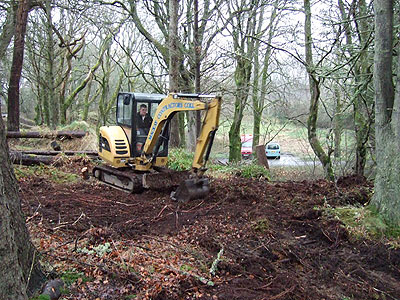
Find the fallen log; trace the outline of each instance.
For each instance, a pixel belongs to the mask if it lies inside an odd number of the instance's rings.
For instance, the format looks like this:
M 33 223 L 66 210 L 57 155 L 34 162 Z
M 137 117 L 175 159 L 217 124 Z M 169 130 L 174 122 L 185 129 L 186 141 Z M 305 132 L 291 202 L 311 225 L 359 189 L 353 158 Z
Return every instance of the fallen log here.
M 66 131 L 44 132 L 23 132 L 9 131 L 5 134 L 7 138 L 70 138 L 68 139 L 75 138 L 83 138 L 87 133 L 84 131 Z
M 98 156 L 98 152 L 96 151 L 91 150 L 77 151 L 71 151 L 67 150 L 63 151 L 55 151 L 37 150 L 26 150 L 22 151 L 12 151 L 14 152 L 18 152 L 24 155 L 30 155 L 28 154 L 34 155 L 53 156 L 55 156 L 61 154 L 68 156 L 78 155 L 97 156 Z
M 30 166 L 43 164 L 46 165 L 55 164 L 56 160 L 56 157 L 52 156 L 41 156 L 33 155 L 23 154 L 19 152 L 10 152 L 10 158 L 12 163 L 14 164 L 18 164 Z
M 99 156 L 96 151 L 55 151 L 33 150 L 26 151 L 10 151 L 9 153 L 12 164 L 18 164 L 30 166 L 43 164 L 46 165 L 52 165 L 56 166 L 62 161 L 59 161 L 59 157 L 55 157 L 59 154 L 64 154 L 68 156 L 71 156 L 79 154 L 84 154 L 88 155 L 91 159 L 95 159 Z

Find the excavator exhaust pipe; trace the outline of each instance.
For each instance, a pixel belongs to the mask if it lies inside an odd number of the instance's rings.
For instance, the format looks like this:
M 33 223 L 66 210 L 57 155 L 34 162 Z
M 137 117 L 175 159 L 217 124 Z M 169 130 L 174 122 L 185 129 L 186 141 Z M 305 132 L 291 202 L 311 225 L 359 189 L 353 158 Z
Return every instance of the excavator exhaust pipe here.
M 181 202 L 186 202 L 192 200 L 206 197 L 210 191 L 210 187 L 208 178 L 202 178 L 198 179 L 187 179 L 181 183 L 177 190 L 171 193 L 171 199 Z

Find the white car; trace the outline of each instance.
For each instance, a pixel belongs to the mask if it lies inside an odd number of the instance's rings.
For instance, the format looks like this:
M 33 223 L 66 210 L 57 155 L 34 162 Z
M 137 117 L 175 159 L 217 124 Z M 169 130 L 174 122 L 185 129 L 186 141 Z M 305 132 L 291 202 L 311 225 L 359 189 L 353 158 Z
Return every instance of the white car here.
M 269 158 L 273 158 L 280 159 L 281 149 L 279 144 L 274 142 L 273 142 L 266 144 L 266 156 Z

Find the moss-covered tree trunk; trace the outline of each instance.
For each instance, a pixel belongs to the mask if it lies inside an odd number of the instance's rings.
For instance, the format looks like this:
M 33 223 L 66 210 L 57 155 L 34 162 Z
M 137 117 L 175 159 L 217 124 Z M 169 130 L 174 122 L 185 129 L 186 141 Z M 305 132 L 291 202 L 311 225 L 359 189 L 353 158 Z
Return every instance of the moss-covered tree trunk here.
M 306 59 L 307 71 L 309 75 L 309 84 L 311 97 L 310 102 L 309 116 L 307 121 L 308 137 L 309 142 L 315 154 L 319 159 L 325 171 L 325 177 L 329 180 L 334 180 L 334 173 L 330 156 L 326 154 L 317 136 L 317 124 L 319 103 L 320 93 L 319 84 L 314 67 L 312 55 L 312 46 L 311 13 L 310 0 L 304 0 L 305 18 L 305 45 Z
M 400 58 L 398 58 L 398 64 L 396 86 L 397 90 L 395 95 L 392 72 L 393 54 L 393 1 L 389 0 L 374 1 L 375 21 L 375 45 L 374 68 L 375 105 L 376 125 L 375 123 L 376 136 L 377 154 L 377 171 L 374 188 L 374 196 L 371 203 L 384 217 L 387 221 L 398 226 L 400 225 L 400 179 L 399 173 L 400 167 L 400 100 L 400 76 L 398 72 L 400 71 Z
M 358 3 L 358 15 L 354 17 L 358 31 L 357 34 L 360 46 L 359 59 L 355 66 L 357 74 L 356 75 L 356 95 L 354 101 L 354 116 L 356 136 L 356 160 L 355 171 L 357 175 L 363 176 L 367 159 L 367 145 L 370 135 L 370 130 L 374 120 L 371 112 L 373 107 L 373 95 L 368 88 L 371 82 L 371 69 L 372 59 L 369 58 L 368 48 L 369 38 L 371 28 L 366 17 L 368 15 L 367 6 L 364 0 L 360 0 Z
M 25 219 L 22 213 L 21 202 L 18 193 L 18 185 L 12 169 L 10 160 L 8 154 L 8 147 L 6 141 L 4 124 L 0 117 L 0 223 L 0 299 L 14 299 L 19 300 L 25 299 L 39 288 L 45 279 L 38 263 L 38 253 L 30 241 L 29 234 L 25 224 Z
M 248 97 L 249 90 L 250 86 L 251 69 L 251 65 L 249 61 L 245 58 L 237 58 L 237 66 L 235 70 L 236 96 L 235 94 L 234 114 L 233 119 L 229 132 L 229 162 L 241 161 L 241 147 L 240 132 L 241 124 L 243 117 L 243 113 Z
M 334 155 L 335 159 L 340 160 L 341 154 L 341 144 L 343 128 L 342 119 L 342 115 L 343 105 L 341 97 L 341 94 L 339 90 L 339 87 L 336 83 L 333 89 L 334 89 L 335 106 L 334 121 L 333 119 L 334 125 L 333 131 L 334 137 Z
M 259 7 L 259 1 L 252 1 L 248 2 L 244 1 L 243 2 L 237 3 L 238 7 L 229 7 L 230 13 L 232 17 L 232 23 L 233 29 L 232 34 L 235 56 L 236 64 L 234 76 L 236 89 L 235 93 L 234 114 L 232 123 L 229 132 L 229 161 L 233 162 L 241 160 L 241 149 L 240 130 L 244 109 L 248 99 L 249 94 L 252 70 L 252 63 L 254 62 L 255 50 L 255 40 L 248 36 L 254 36 L 257 28 L 257 10 Z M 242 14 L 236 14 L 237 9 L 238 10 L 248 11 Z M 233 2 L 231 6 L 235 6 Z
M 367 146 L 370 136 L 371 127 L 374 121 L 372 112 L 373 104 L 373 95 L 368 88 L 371 82 L 371 70 L 372 60 L 369 55 L 368 48 L 371 27 L 367 17 L 368 13 L 367 6 L 364 0 L 358 1 L 358 5 L 347 12 L 343 1 L 339 0 L 339 7 L 344 26 L 346 38 L 346 49 L 351 57 L 358 57 L 354 64 L 352 70 L 355 89 L 354 87 L 352 100 L 354 116 L 354 126 L 356 141 L 356 160 L 354 169 L 356 174 L 362 176 L 364 175 L 365 166 L 367 158 Z M 351 23 L 353 21 L 357 32 L 355 36 L 358 44 L 354 43 Z M 350 20 L 350 14 L 354 14 L 351 22 Z

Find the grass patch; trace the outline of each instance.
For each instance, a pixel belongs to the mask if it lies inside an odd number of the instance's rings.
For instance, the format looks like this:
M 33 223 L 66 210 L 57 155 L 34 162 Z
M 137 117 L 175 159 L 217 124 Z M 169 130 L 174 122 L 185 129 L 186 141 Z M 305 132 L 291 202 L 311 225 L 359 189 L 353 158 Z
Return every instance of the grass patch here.
M 252 164 L 239 165 L 235 173 L 235 175 L 246 178 L 250 179 L 251 178 L 264 178 L 268 180 L 270 179 L 270 173 L 268 169 L 267 169 L 263 166 L 256 164 L 252 163 Z
M 69 183 L 73 183 L 77 182 L 80 178 L 77 174 L 68 173 L 64 172 L 53 166 L 40 165 L 36 166 L 32 166 L 14 165 L 14 172 L 18 180 L 27 179 L 31 177 L 43 177 L 48 179 L 53 182 L 60 184 Z
M 384 237 L 392 240 L 393 241 L 392 245 L 399 245 L 400 239 L 400 227 L 391 226 L 373 209 L 368 206 L 364 207 L 344 206 L 346 207 L 329 208 L 325 209 L 327 213 L 334 216 L 344 223 L 345 226 L 350 235 L 356 239 L 361 239 L 363 238 L 372 240 L 375 239 L 379 239 Z
M 265 178 L 269 180 L 270 177 L 269 170 L 262 166 L 258 165 L 254 163 L 248 164 L 231 164 L 227 165 L 213 164 L 210 160 L 207 165 L 207 167 L 211 172 L 211 174 L 221 175 L 234 175 L 246 178 Z M 192 166 L 194 155 L 185 149 L 181 148 L 170 149 L 169 155 L 168 166 L 169 168 L 177 171 L 190 170 Z
M 213 176 L 218 177 L 226 175 L 233 175 L 245 178 L 254 178 L 258 179 L 262 178 L 270 180 L 270 171 L 264 167 L 254 163 L 249 164 L 227 164 L 229 165 L 210 164 L 208 167 L 211 172 L 210 172 Z

